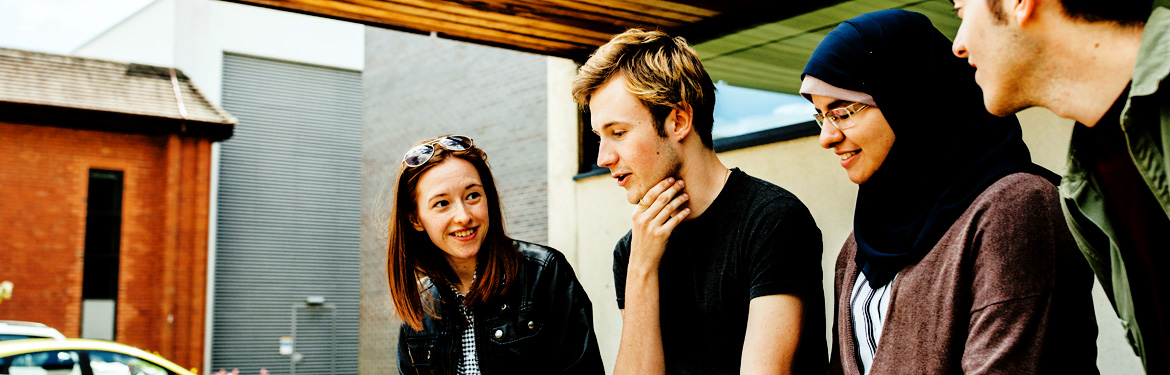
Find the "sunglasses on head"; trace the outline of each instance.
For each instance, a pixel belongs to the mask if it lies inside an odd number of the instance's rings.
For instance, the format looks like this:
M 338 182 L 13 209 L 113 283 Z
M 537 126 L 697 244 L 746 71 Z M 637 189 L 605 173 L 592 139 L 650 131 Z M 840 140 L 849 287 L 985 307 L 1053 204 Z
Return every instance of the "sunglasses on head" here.
M 437 138 L 431 141 L 424 143 L 409 150 L 404 156 L 403 161 L 408 167 L 417 167 L 422 165 L 429 161 L 436 151 L 435 146 L 438 145 L 450 151 L 464 151 L 474 147 L 473 139 L 465 136 L 452 135 Z

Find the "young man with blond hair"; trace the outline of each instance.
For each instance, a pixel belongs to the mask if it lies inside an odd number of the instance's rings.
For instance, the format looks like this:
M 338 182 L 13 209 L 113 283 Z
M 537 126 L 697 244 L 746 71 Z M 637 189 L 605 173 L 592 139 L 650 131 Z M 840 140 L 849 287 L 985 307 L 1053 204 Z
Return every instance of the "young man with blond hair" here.
M 627 201 L 633 205 L 632 230 L 619 241 L 615 249 L 614 273 L 618 307 L 622 309 L 623 325 L 615 374 L 789 374 L 824 373 L 827 358 L 824 325 L 824 304 L 820 271 L 821 235 L 807 208 L 794 195 L 779 187 L 723 165 L 714 151 L 712 138 L 714 86 L 693 49 L 681 38 L 672 38 L 662 32 L 633 29 L 618 35 L 597 50 L 580 70 L 571 87 L 575 100 L 588 108 L 592 130 L 600 137 L 597 165 L 608 168 L 619 186 L 625 188 Z
M 978 69 L 975 78 L 983 90 L 984 104 L 991 113 L 1003 116 L 1034 106 L 1045 107 L 1060 116 L 1078 121 L 1072 135 L 1065 176 L 1059 189 L 1067 223 L 1113 305 L 1137 354 L 1141 357 L 1148 373 L 1170 373 L 1170 273 L 1165 272 L 1170 263 L 1170 91 L 1165 80 L 1170 74 L 1170 9 L 1152 4 L 1151 0 L 952 0 L 962 21 L 952 51 Z

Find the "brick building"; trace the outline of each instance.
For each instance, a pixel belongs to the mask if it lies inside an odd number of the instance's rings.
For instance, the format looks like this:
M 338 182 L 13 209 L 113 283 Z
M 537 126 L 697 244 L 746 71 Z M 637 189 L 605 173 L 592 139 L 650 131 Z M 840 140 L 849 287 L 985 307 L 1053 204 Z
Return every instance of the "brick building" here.
M 73 51 L 72 55 L 180 68 L 197 84 L 206 99 L 231 113 L 239 122 L 231 138 L 211 145 L 210 219 L 208 223 L 204 331 L 200 369 L 238 368 L 242 374 L 256 374 L 263 368 L 274 374 L 356 374 L 359 336 L 362 137 L 362 72 L 364 65 L 364 26 L 214 0 L 156 0 Z M 278 350 L 290 338 L 293 352 Z
M 202 364 L 206 299 L 211 143 L 231 137 L 237 120 L 208 101 L 183 73 L 172 69 L 0 48 L 0 166 L 0 260 L 4 265 L 0 278 L 15 283 L 13 298 L 0 305 L 0 319 L 38 321 L 54 327 L 67 336 L 110 339 L 158 353 L 188 368 Z

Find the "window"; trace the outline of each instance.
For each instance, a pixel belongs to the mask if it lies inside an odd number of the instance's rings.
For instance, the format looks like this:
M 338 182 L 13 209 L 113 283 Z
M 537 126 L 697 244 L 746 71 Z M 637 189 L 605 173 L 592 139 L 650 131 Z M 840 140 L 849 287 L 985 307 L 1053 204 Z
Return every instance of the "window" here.
M 733 86 L 720 81 L 716 83 L 716 105 L 714 111 L 714 120 L 713 139 L 717 140 L 754 133 L 785 126 L 813 121 L 812 116 L 816 111 L 813 105 L 801 96 Z
M 175 375 L 175 374 L 153 363 L 134 356 L 119 353 L 100 351 L 89 351 L 89 362 L 94 375 Z
M 72 375 L 81 374 L 80 358 L 77 351 L 43 351 L 0 358 L 0 374 L 26 375 Z
M 35 336 L 20 334 L 0 334 L 0 341 L 18 340 L 25 339 L 44 338 L 42 337 Z
M 156 364 L 134 356 L 118 353 L 103 351 L 85 351 L 53 350 L 18 355 L 0 358 L 0 375 L 79 375 L 83 374 L 102 375 L 178 375 Z M 88 364 L 89 372 L 82 368 Z
M 721 152 L 815 135 L 820 132 L 811 116 L 816 112 L 813 105 L 801 96 L 733 86 L 721 81 L 716 83 L 716 105 L 713 112 L 714 124 L 712 131 L 713 142 L 717 152 Z M 598 138 L 591 130 L 587 108 L 579 116 L 581 147 L 578 179 L 609 172 L 595 164 L 598 151 Z
M 82 294 L 83 305 L 82 318 L 82 337 L 97 339 L 114 340 L 116 336 L 115 317 L 120 265 L 120 240 L 122 220 L 122 206 L 123 172 L 93 169 L 89 173 Z

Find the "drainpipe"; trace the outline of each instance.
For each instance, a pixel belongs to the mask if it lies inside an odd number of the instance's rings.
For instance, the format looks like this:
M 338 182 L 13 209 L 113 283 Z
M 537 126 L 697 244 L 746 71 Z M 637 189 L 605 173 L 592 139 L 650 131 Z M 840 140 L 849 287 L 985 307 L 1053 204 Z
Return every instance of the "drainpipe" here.
M 205 323 L 203 353 L 203 374 L 210 374 L 211 366 L 214 311 L 216 253 L 218 193 L 220 162 L 220 142 L 212 142 L 211 149 L 210 184 L 208 220 L 208 234 L 206 292 Z

